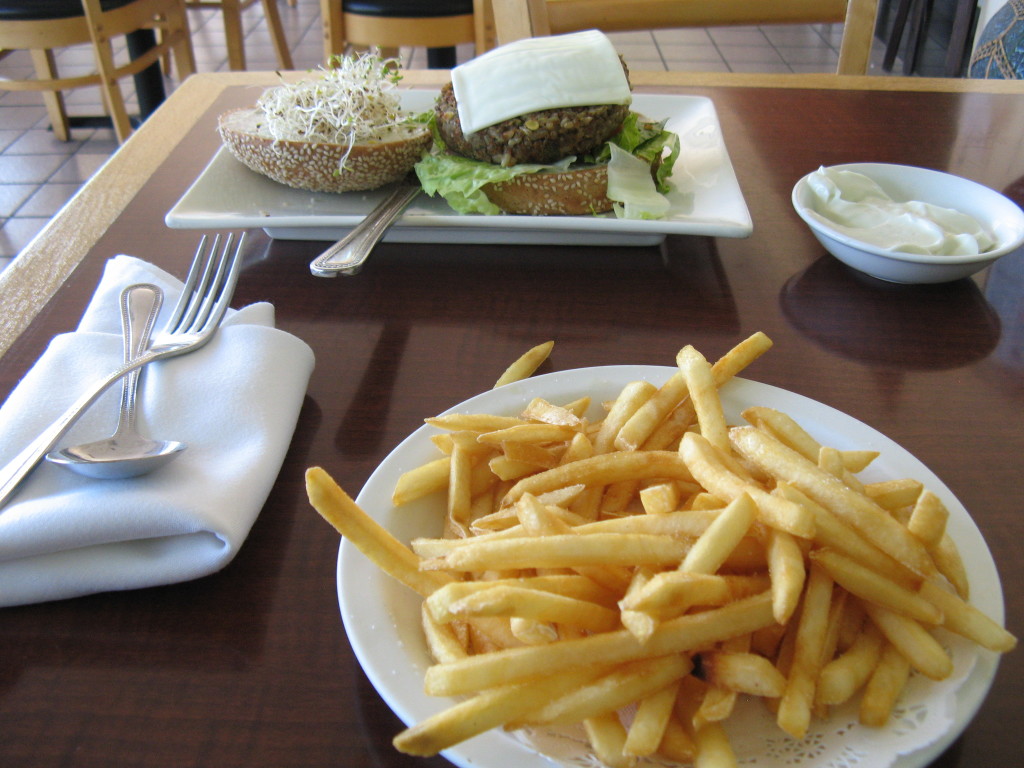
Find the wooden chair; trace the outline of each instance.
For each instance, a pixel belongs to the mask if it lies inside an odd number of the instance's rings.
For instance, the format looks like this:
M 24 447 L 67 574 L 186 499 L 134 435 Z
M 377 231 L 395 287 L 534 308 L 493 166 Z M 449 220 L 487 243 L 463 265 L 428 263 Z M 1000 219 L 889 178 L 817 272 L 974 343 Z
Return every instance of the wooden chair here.
M 593 28 L 608 32 L 665 28 L 784 24 L 845 23 L 843 39 L 837 71 L 842 74 L 865 74 L 868 67 L 878 0 L 742 0 L 492 0 L 497 42 L 501 44 L 526 37 L 559 34 Z
M 126 77 L 137 75 L 160 61 L 168 52 L 173 52 L 178 78 L 183 80 L 196 70 L 187 20 L 182 0 L 50 0 L 45 3 L 29 0 L 14 2 L 0 1 L 0 55 L 15 50 L 30 50 L 36 77 L 29 79 L 0 79 L 0 90 L 41 90 L 55 137 L 65 141 L 69 139 L 69 123 L 62 92 L 86 86 L 100 86 L 105 107 L 120 143 L 127 138 L 132 129 L 119 82 Z M 54 49 L 83 44 L 91 44 L 95 62 L 95 71 L 85 75 L 61 77 L 56 67 Z M 143 53 L 120 66 L 115 62 L 111 39 L 142 30 L 157 30 L 156 43 Z
M 294 68 L 293 61 L 280 17 L 277 0 L 185 0 L 186 7 L 194 9 L 203 8 L 219 8 L 222 13 L 225 31 L 229 69 L 237 71 L 246 70 L 246 64 L 242 13 L 258 1 L 262 2 L 263 11 L 280 69 L 288 70 Z M 294 0 L 289 0 L 289 5 L 294 5 Z
M 377 47 L 385 56 L 396 56 L 399 46 L 427 47 L 429 67 L 449 68 L 455 65 L 455 45 L 473 41 L 477 54 L 493 47 L 494 37 L 491 0 L 400 0 L 320 0 L 323 29 L 325 64 L 333 56 L 343 54 L 349 46 L 359 49 Z

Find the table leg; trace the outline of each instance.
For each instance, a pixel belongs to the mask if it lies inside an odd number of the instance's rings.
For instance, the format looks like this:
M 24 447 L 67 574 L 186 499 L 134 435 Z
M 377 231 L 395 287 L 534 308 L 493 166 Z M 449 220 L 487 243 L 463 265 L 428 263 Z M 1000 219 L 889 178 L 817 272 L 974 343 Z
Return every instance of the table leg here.
M 155 63 L 135 75 L 134 78 L 140 113 L 140 118 L 144 121 L 164 100 L 166 96 L 162 72 L 159 62 Z M 132 59 L 139 57 L 155 46 L 156 42 L 155 32 L 151 29 L 140 29 L 126 34 L 128 52 Z

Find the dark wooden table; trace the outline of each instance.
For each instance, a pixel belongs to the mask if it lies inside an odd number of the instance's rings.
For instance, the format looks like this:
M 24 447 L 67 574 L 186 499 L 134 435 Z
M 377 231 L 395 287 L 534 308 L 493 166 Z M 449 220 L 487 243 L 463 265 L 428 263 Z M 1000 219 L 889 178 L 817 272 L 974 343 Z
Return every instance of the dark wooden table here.
M 744 375 L 804 394 L 850 414 L 890 436 L 929 466 L 971 511 L 1000 569 L 1010 630 L 1020 635 L 1024 626 L 1024 517 L 1019 477 L 1024 441 L 1024 257 L 1007 258 L 973 279 L 931 287 L 896 286 L 859 276 L 826 255 L 792 211 L 788 195 L 797 178 L 820 165 L 871 159 L 948 169 L 994 187 L 1024 204 L 1023 92 L 947 91 L 918 83 L 870 91 L 868 79 L 748 80 L 659 75 L 637 79 L 660 90 L 711 96 L 755 224 L 750 239 L 668 238 L 661 248 L 382 245 L 358 278 L 312 278 L 306 266 L 322 243 L 273 241 L 254 231 L 236 302 L 273 301 L 280 327 L 309 342 L 318 357 L 293 444 L 270 498 L 236 560 L 218 574 L 191 583 L 0 610 L 0 766 L 196 766 L 239 767 L 448 765 L 443 759 L 415 760 L 394 752 L 390 740 L 401 726 L 362 673 L 347 643 L 339 616 L 335 583 L 338 536 L 308 507 L 302 471 L 321 464 L 354 494 L 391 449 L 429 416 L 490 387 L 507 364 L 525 349 L 550 337 L 557 346 L 541 372 L 607 364 L 671 364 L 678 349 L 689 342 L 713 357 L 756 329 L 770 334 L 776 347 Z M 105 174 L 61 215 L 0 287 L 0 299 L 27 315 L 0 362 L 0 396 L 10 391 L 52 336 L 74 327 L 107 257 L 126 251 L 182 274 L 196 242 L 195 233 L 165 229 L 162 219 L 217 148 L 213 119 L 221 109 L 253 99 L 251 88 L 209 88 L 204 99 L 184 87 L 128 143 Z M 966 731 L 933 765 L 947 768 L 1024 765 L 1024 742 L 1014 732 L 1024 700 L 1024 657 L 1019 650 L 1003 659 L 991 693 Z M 36 302 L 13 282 L 45 286 L 49 270 L 57 272 L 52 298 Z M 73 232 L 63 245 L 79 252 L 73 263 L 59 265 L 60 232 Z

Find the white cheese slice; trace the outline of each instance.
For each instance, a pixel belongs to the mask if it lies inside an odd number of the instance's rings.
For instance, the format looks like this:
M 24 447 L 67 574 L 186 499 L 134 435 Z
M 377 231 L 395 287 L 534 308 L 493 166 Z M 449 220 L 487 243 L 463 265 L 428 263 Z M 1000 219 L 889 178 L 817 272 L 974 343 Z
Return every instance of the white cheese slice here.
M 497 48 L 456 67 L 452 72 L 453 89 L 458 105 L 460 122 L 464 133 L 468 134 L 510 118 L 539 110 L 579 106 L 632 103 L 629 85 L 618 55 L 608 37 L 596 29 L 570 34 L 521 40 Z

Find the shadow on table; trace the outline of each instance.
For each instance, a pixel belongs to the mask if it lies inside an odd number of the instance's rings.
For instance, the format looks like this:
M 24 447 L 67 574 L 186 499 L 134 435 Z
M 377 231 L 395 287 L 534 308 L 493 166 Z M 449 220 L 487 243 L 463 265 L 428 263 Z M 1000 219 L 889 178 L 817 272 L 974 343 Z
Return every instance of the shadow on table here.
M 268 625 L 280 579 L 283 553 L 299 517 L 293 510 L 306 507 L 302 476 L 291 478 L 280 477 L 236 557 L 219 572 L 190 581 L 155 587 L 102 593 L 63 600 L 0 610 L 0 647 L 6 662 L 0 665 L 0 697 L 15 685 L 24 670 L 70 667 L 85 669 L 110 669 L 113 677 L 121 670 L 157 671 L 162 670 L 239 670 L 259 662 L 264 652 Z M 294 437 L 283 466 L 305 466 L 321 415 L 317 404 L 305 398 Z M 314 610 L 311 606 L 297 605 L 288 608 L 300 614 Z M 310 525 L 319 528 L 322 522 L 310 514 Z M 299 595 L 300 599 L 313 601 L 313 595 Z
M 411 757 L 397 751 L 392 744 L 392 740 L 404 727 L 402 723 L 383 700 L 363 673 L 358 673 L 356 689 L 357 700 L 355 706 L 362 732 L 366 735 L 365 743 L 373 755 L 373 765 L 382 768 L 402 768 L 406 766 L 424 768 L 451 768 L 451 763 L 442 757 L 426 758 Z M 421 685 L 422 681 L 410 680 L 409 685 Z
M 974 281 L 967 279 L 936 285 L 904 285 L 884 282 L 853 271 L 830 256 L 825 256 L 788 281 L 781 292 L 780 301 L 784 317 L 801 333 L 829 351 L 868 365 L 914 370 L 945 370 L 972 363 L 989 355 L 1000 340 L 1001 322 Z
M 400 375 L 423 326 L 443 327 L 450 342 L 510 340 L 510 347 L 525 350 L 547 337 L 582 340 L 606 338 L 610 333 L 641 330 L 679 337 L 690 329 L 710 325 L 723 334 L 738 334 L 740 323 L 736 302 L 712 237 L 669 236 L 660 246 L 630 247 L 398 244 L 382 244 L 357 276 L 328 279 L 310 276 L 307 265 L 326 246 L 322 242 L 273 240 L 253 231 L 253 251 L 260 254 L 247 269 L 241 291 L 258 290 L 250 299 L 265 298 L 275 302 L 282 325 L 289 322 L 317 350 L 336 347 L 348 328 L 357 328 L 369 345 L 364 356 L 343 374 L 355 387 L 335 434 L 335 447 L 350 461 L 379 456 L 389 438 L 378 426 L 386 421 Z

